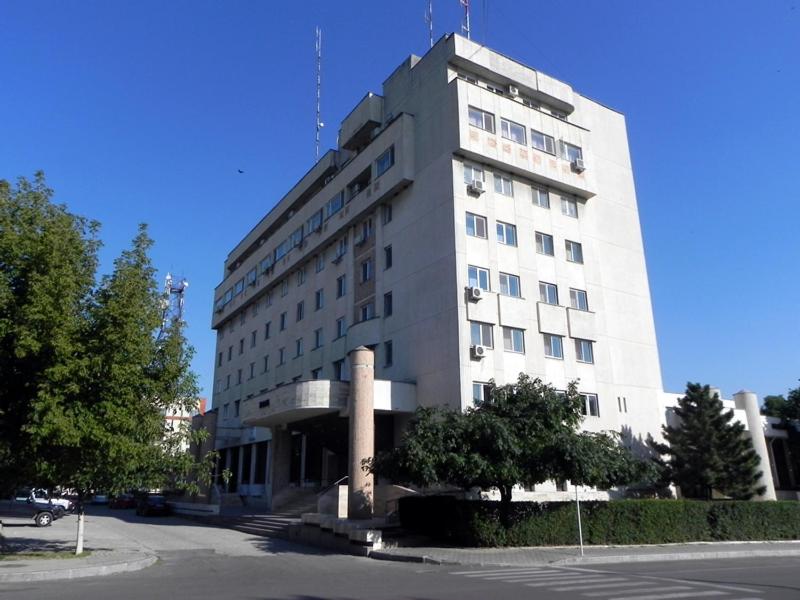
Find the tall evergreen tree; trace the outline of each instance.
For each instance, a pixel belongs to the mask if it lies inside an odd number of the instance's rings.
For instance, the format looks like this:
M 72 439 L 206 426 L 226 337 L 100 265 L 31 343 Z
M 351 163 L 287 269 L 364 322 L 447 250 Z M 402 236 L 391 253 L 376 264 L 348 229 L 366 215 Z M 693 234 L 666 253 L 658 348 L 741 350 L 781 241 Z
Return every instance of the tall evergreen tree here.
M 655 444 L 656 449 L 665 458 L 663 464 L 671 481 L 679 487 L 683 496 L 691 498 L 711 499 L 712 490 L 734 499 L 749 499 L 765 490 L 757 485 L 761 474 L 759 469 L 760 460 L 742 423 L 735 421 L 733 410 L 725 410 L 718 394 L 712 394 L 709 386 L 688 382 L 685 396 L 680 399 L 674 415 L 680 420 L 678 426 L 665 426 L 663 430 L 666 444 Z

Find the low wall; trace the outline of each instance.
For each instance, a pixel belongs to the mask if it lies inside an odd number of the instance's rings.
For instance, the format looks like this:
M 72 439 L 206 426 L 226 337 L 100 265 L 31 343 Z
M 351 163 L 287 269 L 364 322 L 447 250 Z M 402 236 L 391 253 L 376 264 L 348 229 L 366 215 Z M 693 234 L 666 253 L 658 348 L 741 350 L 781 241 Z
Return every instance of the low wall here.
M 179 514 L 195 516 L 214 516 L 220 514 L 220 505 L 216 504 L 209 504 L 182 502 L 173 502 L 171 501 L 167 503 L 175 514 Z

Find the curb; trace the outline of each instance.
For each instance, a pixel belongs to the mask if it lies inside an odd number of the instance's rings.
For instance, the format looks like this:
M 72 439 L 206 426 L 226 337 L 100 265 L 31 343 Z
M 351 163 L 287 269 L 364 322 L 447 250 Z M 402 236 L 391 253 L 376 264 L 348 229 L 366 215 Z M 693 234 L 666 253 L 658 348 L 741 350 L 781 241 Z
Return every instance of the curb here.
M 0 583 L 12 583 L 46 581 L 111 575 L 119 573 L 137 571 L 151 566 L 159 559 L 155 555 L 146 555 L 141 558 L 116 563 L 80 566 L 65 569 L 10 572 L 0 574 Z

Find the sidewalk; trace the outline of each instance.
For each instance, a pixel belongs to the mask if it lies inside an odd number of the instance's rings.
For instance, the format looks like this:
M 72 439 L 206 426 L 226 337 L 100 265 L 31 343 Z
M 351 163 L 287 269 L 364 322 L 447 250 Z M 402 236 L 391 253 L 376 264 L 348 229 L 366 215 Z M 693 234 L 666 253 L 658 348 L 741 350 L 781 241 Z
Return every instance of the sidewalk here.
M 31 559 L 7 559 L 0 560 L 0 583 L 13 582 L 28 582 L 61 579 L 70 579 L 106 575 L 143 569 L 153 564 L 158 560 L 155 555 L 140 552 L 121 550 L 102 550 L 93 552 L 88 556 L 79 558 Z
M 773 542 L 704 542 L 640 546 L 585 546 L 582 558 L 578 547 L 463 548 L 451 547 L 405 547 L 387 548 L 371 552 L 369 556 L 374 559 L 449 565 L 488 566 L 538 566 L 558 564 L 610 564 L 628 562 L 648 562 L 735 558 L 766 556 L 800 556 L 800 541 L 777 541 Z

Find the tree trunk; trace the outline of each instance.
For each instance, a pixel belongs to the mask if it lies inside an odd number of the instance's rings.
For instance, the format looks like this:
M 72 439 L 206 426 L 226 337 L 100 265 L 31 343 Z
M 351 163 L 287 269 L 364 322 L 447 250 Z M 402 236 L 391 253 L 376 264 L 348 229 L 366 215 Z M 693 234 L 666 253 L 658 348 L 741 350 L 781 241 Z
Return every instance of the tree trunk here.
M 512 486 L 500 485 L 499 489 L 501 497 L 500 502 L 501 516 L 500 514 L 502 526 L 506 529 L 510 528 L 511 523 L 511 510 Z

